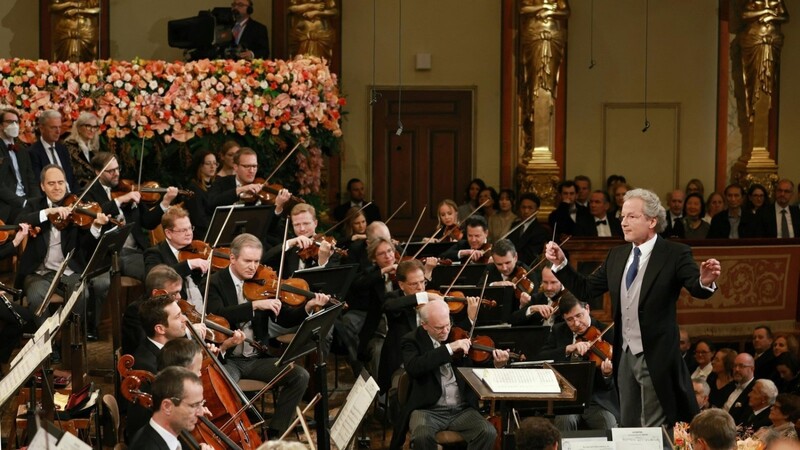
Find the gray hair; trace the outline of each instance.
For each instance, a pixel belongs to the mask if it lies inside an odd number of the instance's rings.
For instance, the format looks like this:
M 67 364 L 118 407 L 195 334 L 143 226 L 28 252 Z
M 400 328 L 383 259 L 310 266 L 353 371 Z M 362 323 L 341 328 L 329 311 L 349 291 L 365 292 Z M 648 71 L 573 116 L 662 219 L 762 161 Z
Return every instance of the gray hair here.
M 59 111 L 50 109 L 52 110 L 46 110 L 42 112 L 39 116 L 37 120 L 37 124 L 41 126 L 48 120 L 54 118 L 62 119 L 62 115 Z
M 91 122 L 95 122 L 98 126 L 100 123 L 100 119 L 94 113 L 83 111 L 73 123 L 69 135 L 65 140 L 78 142 L 83 141 L 78 131 L 79 127 Z M 90 142 L 84 142 L 90 150 L 95 152 L 98 151 L 100 147 L 99 142 L 99 133 L 96 133 Z
M 710 387 L 705 378 L 701 377 L 694 377 L 691 381 L 696 384 L 698 384 L 701 388 L 705 397 L 709 396 L 711 391 Z
M 439 300 L 435 300 L 427 303 L 422 306 L 419 310 L 420 321 L 427 323 L 430 316 L 436 309 L 443 311 L 447 311 L 449 314 L 449 309 L 445 302 Z
M 766 379 L 756 379 L 754 386 L 760 386 L 761 392 L 767 399 L 767 403 L 770 405 L 774 404 L 776 399 L 778 395 L 778 390 L 775 384 L 772 380 Z
M 662 205 L 658 195 L 649 190 L 639 188 L 627 191 L 624 197 L 625 202 L 633 198 L 640 198 L 643 202 L 643 212 L 648 218 L 657 218 L 657 223 L 655 229 L 656 233 L 660 233 L 666 228 L 666 213 L 665 209 Z

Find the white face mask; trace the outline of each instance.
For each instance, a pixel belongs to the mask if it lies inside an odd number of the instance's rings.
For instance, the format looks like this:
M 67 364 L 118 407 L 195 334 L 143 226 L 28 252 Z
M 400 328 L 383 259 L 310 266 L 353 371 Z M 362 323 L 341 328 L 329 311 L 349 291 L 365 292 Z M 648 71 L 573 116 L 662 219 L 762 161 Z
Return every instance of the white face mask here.
M 5 134 L 10 138 L 14 138 L 18 137 L 19 133 L 19 124 L 15 123 L 14 123 L 7 125 L 4 130 Z

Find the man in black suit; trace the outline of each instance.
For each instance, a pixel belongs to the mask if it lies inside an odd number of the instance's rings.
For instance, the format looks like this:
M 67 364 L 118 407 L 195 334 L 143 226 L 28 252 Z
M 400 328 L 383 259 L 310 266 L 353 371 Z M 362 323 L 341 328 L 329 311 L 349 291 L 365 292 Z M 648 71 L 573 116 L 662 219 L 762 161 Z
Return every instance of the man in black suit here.
M 347 185 L 347 189 L 349 196 L 349 201 L 339 205 L 334 209 L 333 214 L 334 218 L 338 221 L 344 220 L 351 207 L 362 208 L 365 203 L 365 187 L 363 182 L 357 178 L 353 178 L 348 181 Z M 381 221 L 381 215 L 378 206 L 373 203 L 371 203 L 362 210 L 368 224 L 377 221 Z
M 555 242 L 547 243 L 546 256 L 553 264 L 556 275 L 573 294 L 580 298 L 594 298 L 606 292 L 610 293 L 619 332 L 615 333 L 613 359 L 617 386 L 620 392 L 621 422 L 622 427 L 655 426 L 690 420 L 698 410 L 688 371 L 681 358 L 678 343 L 678 328 L 676 320 L 676 303 L 683 287 L 695 298 L 705 299 L 710 297 L 716 288 L 715 283 L 722 269 L 718 260 L 710 259 L 702 263 L 699 270 L 688 246 L 661 238 L 657 235 L 665 226 L 665 211 L 656 193 L 642 189 L 634 189 L 626 193 L 621 216 L 625 240 L 631 243 L 611 249 L 602 267 L 591 275 L 584 276 L 568 265 L 564 253 Z
M 199 418 L 204 412 L 203 384 L 198 376 L 187 369 L 173 366 L 165 369 L 157 375 L 152 385 L 153 415 L 149 422 L 140 429 L 131 442 L 130 448 L 152 450 L 174 450 L 181 447 L 178 437 L 182 431 L 192 432 Z M 213 447 L 206 444 L 201 444 L 201 449 L 209 450 Z
M 252 0 L 234 0 L 231 6 L 235 21 L 232 31 L 234 40 L 233 44 L 236 46 L 238 51 L 237 56 L 244 59 L 251 60 L 256 58 L 263 59 L 269 58 L 269 43 L 267 27 L 251 18 L 254 9 Z
M 208 313 L 220 315 L 229 321 L 233 330 L 240 329 L 248 339 L 262 340 L 266 338 L 269 316 L 276 317 L 285 307 L 279 299 L 267 299 L 251 301 L 244 298 L 244 283 L 253 278 L 259 266 L 262 250 L 261 241 L 251 234 L 243 233 L 236 237 L 231 244 L 230 267 L 226 270 L 220 270 L 211 276 L 208 298 Z M 247 378 L 270 382 L 282 368 L 274 366 L 277 359 L 258 354 L 257 350 L 244 341 L 225 356 L 224 366 L 233 380 L 237 381 L 242 378 Z M 309 379 L 309 373 L 301 366 L 296 366 L 277 384 L 282 388 L 277 399 L 275 414 L 269 426 L 269 436 L 280 435 L 289 426 L 295 415 L 295 409 L 305 392 Z M 327 304 L 329 297 L 318 293 L 315 298 L 307 301 L 303 306 L 291 309 L 288 320 L 301 321 L 311 313 L 315 307 Z
M 724 193 L 728 208 L 716 214 L 712 219 L 707 237 L 710 239 L 728 239 L 749 238 L 758 237 L 760 232 L 758 220 L 753 213 L 742 207 L 744 191 L 740 185 L 732 184 L 726 187 Z
M 796 205 L 790 205 L 794 194 L 794 183 L 790 180 L 786 179 L 782 179 L 776 184 L 775 195 L 775 203 L 771 206 L 765 206 L 759 210 L 762 237 L 775 238 L 793 238 L 800 237 L 800 208 Z
M 755 378 L 772 378 L 775 374 L 777 359 L 772 349 L 774 338 L 770 327 L 766 325 L 757 325 L 753 331 L 752 338 L 754 365 L 754 374 Z
M 544 345 L 535 359 L 540 360 L 568 361 L 578 359 L 588 359 L 593 343 L 581 338 L 591 326 L 603 333 L 607 326 L 591 318 L 589 305 L 567 292 L 562 296 L 559 306 L 564 321 L 554 325 Z M 596 369 L 592 392 L 591 401 L 585 408 L 583 414 L 558 415 L 555 419 L 555 425 L 561 432 L 577 430 L 582 420 L 590 429 L 605 430 L 617 427 L 619 412 L 619 407 L 616 388 L 612 379 L 613 366 L 610 358 L 606 358 Z M 612 342 L 614 333 L 612 329 L 603 334 L 603 341 Z
M 40 186 L 45 195 L 29 202 L 19 214 L 18 222 L 41 227 L 38 237 L 29 241 L 19 260 L 15 283 L 16 287 L 24 289 L 30 309 L 35 312 L 42 303 L 56 272 L 68 253 L 75 250 L 64 273 L 63 282 L 68 285 L 75 284 L 94 250 L 100 235 L 101 227 L 107 223 L 108 217 L 100 212 L 89 230 L 84 230 L 72 224 L 59 231 L 47 217 L 52 214 L 64 218 L 70 215 L 71 210 L 60 205 L 66 194 L 66 181 L 63 169 L 54 165 L 48 165 L 43 169 Z M 41 325 L 47 317 L 46 311 L 43 316 L 36 318 L 37 326 Z M 76 307 L 75 312 L 84 315 L 82 301 Z
M 146 340 L 146 336 L 140 313 L 140 305 L 152 297 L 165 293 L 176 300 L 183 298 L 182 291 L 182 277 L 168 265 L 161 264 L 151 268 L 145 279 L 145 292 L 143 298 L 139 299 L 128 304 L 123 314 L 122 327 L 122 340 L 121 345 L 123 354 L 133 354 L 142 342 Z
M 778 395 L 778 390 L 774 382 L 768 379 L 758 379 L 754 381 L 752 390 L 748 393 L 748 405 L 751 412 L 744 420 L 741 424 L 744 428 L 751 428 L 754 432 L 763 427 L 773 425 L 769 417 L 771 407 L 775 402 Z
M 754 376 L 754 361 L 751 355 L 747 353 L 739 353 L 734 360 L 733 377 L 736 386 L 733 392 L 729 396 L 722 408 L 729 413 L 737 424 L 742 423 L 750 414 L 748 395 L 753 388 Z
M 161 223 L 166 239 L 158 244 L 145 250 L 144 256 L 145 270 L 148 275 L 152 268 L 160 264 L 167 264 L 183 278 L 181 293 L 181 298 L 188 300 L 198 311 L 202 310 L 203 294 L 205 286 L 205 275 L 208 271 L 210 265 L 208 259 L 199 254 L 179 262 L 179 252 L 189 246 L 193 240 L 193 227 L 187 211 L 179 206 L 170 206 L 162 216 Z
M 553 274 L 551 265 L 548 262 L 541 272 L 541 282 L 539 288 L 540 290 L 532 296 L 528 304 L 513 312 L 509 318 L 509 324 L 513 326 L 530 325 L 542 326 L 540 325 L 552 326 L 556 323 L 562 321 L 561 315 L 556 313 L 555 308 L 565 290 L 562 284 L 557 277 Z
M 675 189 L 668 194 L 667 199 L 668 209 L 666 213 L 666 228 L 662 233 L 662 237 L 667 238 L 685 238 L 685 231 L 683 223 L 683 212 L 686 193 L 684 191 L 679 189 Z
M 541 225 L 537 219 L 532 219 L 514 231 L 507 238 L 511 240 L 518 252 L 519 260 L 524 264 L 529 266 L 532 265 L 542 252 L 543 246 L 550 238 L 550 232 Z M 526 220 L 538 211 L 541 203 L 539 197 L 532 193 L 523 193 L 518 200 L 518 211 L 519 219 L 511 225 L 512 230 L 521 222 Z
M 487 265 L 487 271 L 489 286 L 508 286 L 514 290 L 514 310 L 525 307 L 530 303 L 531 297 L 536 291 L 536 283 L 532 281 L 526 276 L 529 287 L 527 291 L 524 286 L 524 281 L 516 284 L 513 280 L 520 279 L 521 275 L 528 272 L 528 268 L 519 262 L 516 249 L 511 241 L 507 239 L 503 239 L 496 242 L 492 248 L 492 264 Z
M 467 338 L 446 343 L 452 325 L 448 307 L 443 301 L 433 301 L 420 308 L 420 327 L 402 337 L 401 346 L 405 368 L 410 380 L 408 397 L 402 409 L 401 418 L 395 427 L 390 449 L 400 449 L 404 445 L 407 430 L 411 431 L 411 447 L 417 450 L 432 450 L 437 448 L 435 437 L 437 432 L 445 430 L 456 431 L 463 437 L 470 449 L 492 449 L 496 436 L 496 429 L 476 410 L 477 400 L 472 390 L 466 387 L 463 378 L 455 375 L 456 368 L 471 365 L 469 358 L 452 355 L 459 352 L 468 353 L 471 343 Z M 493 353 L 495 367 L 503 367 L 508 359 L 508 352 L 496 349 Z
M 465 263 L 471 258 L 473 262 L 480 262 L 490 251 L 488 241 L 488 224 L 483 216 L 475 215 L 468 218 L 463 222 L 466 230 L 464 238 L 454 244 L 439 257 Z
M 589 209 L 576 203 L 576 186 L 574 182 L 570 180 L 560 182 L 557 189 L 560 195 L 560 202 L 556 209 L 550 214 L 548 220 L 551 228 L 555 228 L 558 235 L 575 235 L 578 230 L 585 229 L 591 229 L 594 223 L 591 215 Z
M 623 237 L 621 222 L 615 217 L 607 214 L 610 209 L 610 199 L 606 191 L 596 190 L 590 194 L 589 203 L 589 210 L 592 216 L 592 224 L 587 230 L 584 226 L 576 229 L 576 236 L 611 237 Z
M 32 167 L 35 174 L 40 173 L 42 168 L 48 165 L 53 164 L 60 166 L 64 170 L 69 190 L 69 192 L 78 192 L 78 187 L 74 175 L 70 156 L 67 148 L 62 144 L 58 143 L 61 134 L 62 116 L 57 110 L 46 110 L 40 114 L 37 121 L 40 137 L 41 138 L 28 148 L 31 159 Z
M 681 356 L 685 363 L 690 374 L 697 368 L 698 364 L 694 356 L 693 345 L 689 333 L 684 327 L 679 327 L 679 347 L 681 354 Z
M 40 173 L 34 173 L 28 149 L 24 147 L 17 140 L 19 133 L 19 116 L 16 110 L 9 108 L 0 108 L 0 157 L 0 219 L 8 223 L 15 221 L 18 214 L 28 201 L 42 196 L 38 186 Z

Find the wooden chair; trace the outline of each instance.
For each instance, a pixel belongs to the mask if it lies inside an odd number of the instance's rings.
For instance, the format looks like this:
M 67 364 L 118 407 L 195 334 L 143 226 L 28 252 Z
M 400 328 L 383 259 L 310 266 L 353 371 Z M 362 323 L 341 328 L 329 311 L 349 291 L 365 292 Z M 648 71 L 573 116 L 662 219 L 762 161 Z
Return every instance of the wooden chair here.
M 435 437 L 437 444 L 442 448 L 462 448 L 466 447 L 466 442 L 459 432 L 445 430 L 437 433 Z M 403 371 L 399 379 L 397 390 L 397 399 L 401 410 L 408 398 L 408 394 L 410 386 L 410 381 L 408 373 Z

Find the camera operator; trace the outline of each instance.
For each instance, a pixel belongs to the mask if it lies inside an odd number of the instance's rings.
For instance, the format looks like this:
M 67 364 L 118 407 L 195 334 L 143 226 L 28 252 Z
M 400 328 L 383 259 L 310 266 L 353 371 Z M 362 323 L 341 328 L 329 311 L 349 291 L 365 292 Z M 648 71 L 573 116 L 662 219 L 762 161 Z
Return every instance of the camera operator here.
M 232 44 L 236 49 L 235 53 L 240 58 L 251 60 L 255 58 L 267 59 L 269 56 L 269 45 L 267 29 L 265 25 L 252 19 L 251 15 L 253 12 L 253 0 L 233 0 L 231 8 L 235 22 L 232 28 L 232 32 L 233 40 Z

